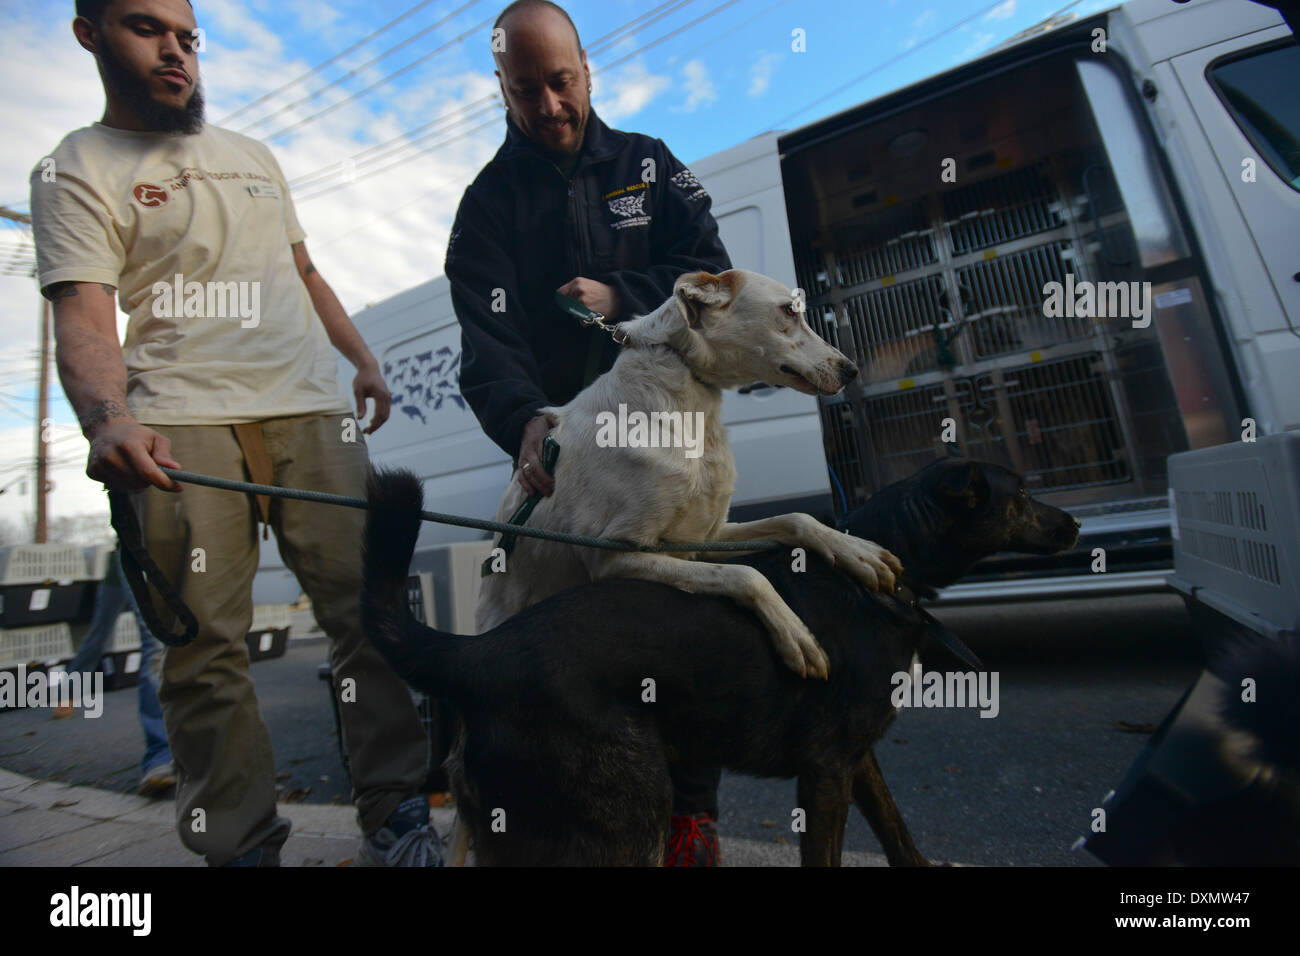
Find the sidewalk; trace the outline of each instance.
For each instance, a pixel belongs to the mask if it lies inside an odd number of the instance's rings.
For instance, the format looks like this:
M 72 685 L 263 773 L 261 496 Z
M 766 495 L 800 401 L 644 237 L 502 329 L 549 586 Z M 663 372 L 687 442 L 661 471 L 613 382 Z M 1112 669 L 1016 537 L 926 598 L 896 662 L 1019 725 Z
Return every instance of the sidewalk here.
M 0 769 L 0 867 L 47 866 L 202 867 L 202 859 L 183 847 L 174 829 L 172 800 L 156 800 L 35 779 Z M 359 836 L 352 806 L 280 804 L 279 813 L 293 821 L 293 831 L 282 852 L 282 866 L 347 866 L 357 851 Z M 792 835 L 786 845 L 721 837 L 724 866 L 798 866 L 798 844 Z M 844 866 L 885 866 L 882 854 L 845 852 Z M 444 837 L 449 834 L 455 812 L 448 807 L 431 810 L 433 824 Z

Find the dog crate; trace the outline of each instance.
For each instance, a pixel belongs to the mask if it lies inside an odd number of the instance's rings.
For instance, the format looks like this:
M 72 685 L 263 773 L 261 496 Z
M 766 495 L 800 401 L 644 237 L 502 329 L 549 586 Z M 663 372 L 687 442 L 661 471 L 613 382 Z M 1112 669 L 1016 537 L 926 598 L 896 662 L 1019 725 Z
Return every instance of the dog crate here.
M 88 620 L 93 610 L 95 584 L 88 578 L 86 562 L 80 548 L 56 544 L 25 544 L 0 547 L 0 628 L 17 628 L 66 621 Z
M 20 665 L 51 665 L 72 659 L 73 651 L 70 628 L 65 621 L 50 624 L 13 629 L 0 629 L 0 669 L 10 669 Z
M 1169 459 L 1170 496 L 1174 515 L 1175 571 L 1168 583 L 1191 604 L 1202 606 L 1255 633 L 1275 638 L 1300 634 L 1300 433 L 1284 433 L 1176 455 Z
M 1143 229 L 1162 214 L 1172 249 L 1183 249 L 1181 221 L 1166 201 L 1114 180 L 1114 126 L 1143 137 L 1137 117 L 1097 112 L 1123 81 L 1094 71 L 1096 57 L 1064 52 L 945 91 L 903 93 L 834 117 L 782 140 L 782 167 L 796 272 L 814 329 L 856 362 L 861 374 L 839 396 L 821 401 L 823 437 L 840 519 L 886 485 L 909 476 L 938 456 L 955 452 L 1003 465 L 1023 475 L 1031 492 L 1082 517 L 1145 508 L 1165 518 L 1168 455 L 1227 439 L 1236 399 L 1213 378 L 1195 377 L 1165 351 L 1164 339 L 1185 327 L 1203 336 L 1212 319 L 1196 295 L 1195 316 L 1159 306 L 1160 301 L 1186 303 L 1201 266 L 1188 254 L 1154 263 L 1137 243 L 1128 203 L 1142 202 Z M 1130 300 L 1120 317 L 1046 308 L 1052 282 L 1071 289 L 1111 282 L 1150 297 L 1147 326 Z M 1158 294 L 1172 278 L 1182 292 L 1163 301 Z
M 286 604 L 274 604 L 270 605 L 255 605 L 250 631 L 244 638 L 249 651 L 250 661 L 258 661 L 281 657 L 286 653 L 291 619 L 291 608 Z

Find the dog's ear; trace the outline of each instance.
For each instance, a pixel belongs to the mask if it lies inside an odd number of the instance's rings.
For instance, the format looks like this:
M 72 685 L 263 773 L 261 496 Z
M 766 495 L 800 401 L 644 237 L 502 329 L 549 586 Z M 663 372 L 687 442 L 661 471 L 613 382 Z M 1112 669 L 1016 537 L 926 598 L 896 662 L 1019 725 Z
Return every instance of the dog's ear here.
M 733 300 L 736 292 L 736 277 L 732 271 L 717 275 L 701 271 L 684 274 L 677 279 L 674 288 L 674 296 L 680 311 L 691 329 L 701 329 L 703 313 L 709 309 L 727 308 Z
M 979 462 L 966 460 L 950 462 L 942 471 L 937 482 L 937 489 L 940 495 L 954 503 L 973 509 L 978 506 L 982 497 L 981 492 L 986 483 Z

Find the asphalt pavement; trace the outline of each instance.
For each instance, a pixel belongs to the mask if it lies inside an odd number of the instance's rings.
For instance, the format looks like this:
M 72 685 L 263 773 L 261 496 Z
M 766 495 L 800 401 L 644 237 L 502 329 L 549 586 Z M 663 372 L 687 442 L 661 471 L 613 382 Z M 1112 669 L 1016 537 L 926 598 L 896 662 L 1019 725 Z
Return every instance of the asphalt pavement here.
M 1087 828 L 1090 811 L 1115 786 L 1156 725 L 1199 671 L 1199 652 L 1187 631 L 1186 614 L 1177 598 L 1163 595 L 937 610 L 937 614 L 1000 675 L 999 714 L 988 720 L 973 709 L 905 709 L 876 748 L 882 769 L 919 849 L 934 861 L 981 865 L 1095 865 L 1095 860 L 1069 847 Z M 19 710 L 0 714 L 0 865 L 103 865 L 132 860 L 139 865 L 195 865 L 199 861 L 181 847 L 171 828 L 171 802 L 134 797 L 142 745 L 133 688 L 108 693 L 101 718 L 52 720 L 49 710 Z M 328 692 L 316 669 L 328 657 L 328 645 L 306 616 L 298 615 L 286 656 L 251 665 L 264 717 L 272 734 L 281 799 L 301 838 L 285 862 L 339 866 L 354 855 L 356 833 L 346 776 L 337 752 Z M 726 773 L 720 791 L 724 862 L 733 865 L 795 865 L 798 836 L 790 829 L 795 800 L 794 781 L 757 780 Z M 847 826 L 846 864 L 882 865 L 879 844 L 855 811 Z M 451 813 L 440 809 L 435 817 L 444 830 Z

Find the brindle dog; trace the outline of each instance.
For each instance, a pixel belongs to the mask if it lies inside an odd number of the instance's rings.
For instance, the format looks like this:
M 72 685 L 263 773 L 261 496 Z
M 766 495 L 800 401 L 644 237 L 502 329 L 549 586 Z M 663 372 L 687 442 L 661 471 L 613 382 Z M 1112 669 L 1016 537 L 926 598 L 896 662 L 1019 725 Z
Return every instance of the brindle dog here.
M 821 642 L 831 662 L 828 681 L 803 680 L 781 662 L 755 616 L 727 598 L 697 595 L 642 580 L 611 580 L 563 591 L 475 638 L 450 635 L 416 623 L 404 606 L 404 582 L 419 527 L 421 482 L 408 472 L 386 472 L 372 477 L 361 613 L 367 632 L 398 674 L 416 687 L 459 708 L 463 726 L 447 768 L 480 865 L 658 865 L 662 861 L 671 809 L 670 765 L 725 768 L 761 777 L 797 777 L 798 802 L 807 814 L 800 855 L 804 865 L 839 865 L 848 806 L 856 800 L 893 864 L 925 865 L 883 780 L 871 748 L 897 715 L 890 701 L 892 677 L 932 644 L 935 624 L 920 608 L 895 597 L 872 594 L 809 553 L 806 570 L 795 572 L 789 551 L 781 550 L 735 559 L 760 570 Z M 849 520 L 853 531 L 879 541 L 902 555 L 912 588 L 924 590 L 949 584 L 981 557 L 1005 549 L 1047 554 L 1073 545 L 1079 524 L 1067 513 L 1029 498 L 1019 477 L 997 466 L 948 459 L 884 490 Z

